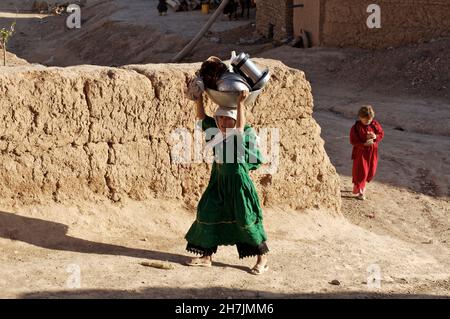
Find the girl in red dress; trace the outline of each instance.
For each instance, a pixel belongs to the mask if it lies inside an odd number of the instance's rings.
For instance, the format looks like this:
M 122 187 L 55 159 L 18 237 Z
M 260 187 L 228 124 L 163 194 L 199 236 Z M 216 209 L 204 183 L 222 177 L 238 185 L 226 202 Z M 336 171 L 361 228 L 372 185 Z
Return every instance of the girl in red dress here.
M 353 146 L 352 154 L 353 166 L 352 172 L 353 192 L 359 200 L 365 200 L 366 183 L 370 182 L 374 177 L 376 173 L 378 161 L 378 146 L 384 136 L 383 130 L 379 122 L 375 120 L 374 121 L 375 113 L 371 106 L 363 106 L 358 112 L 359 120 L 352 126 L 350 133 L 350 142 Z

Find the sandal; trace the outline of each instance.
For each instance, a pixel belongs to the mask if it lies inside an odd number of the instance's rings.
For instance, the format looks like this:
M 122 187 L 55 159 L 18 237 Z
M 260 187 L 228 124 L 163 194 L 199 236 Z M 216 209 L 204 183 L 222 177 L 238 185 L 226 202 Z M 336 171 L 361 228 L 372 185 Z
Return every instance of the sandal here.
M 262 266 L 257 264 L 252 268 L 250 272 L 254 275 L 261 275 L 269 270 L 269 266 L 267 265 Z
M 212 262 L 210 261 L 205 261 L 200 258 L 194 258 L 186 262 L 186 265 L 190 266 L 199 267 L 210 267 L 212 266 Z

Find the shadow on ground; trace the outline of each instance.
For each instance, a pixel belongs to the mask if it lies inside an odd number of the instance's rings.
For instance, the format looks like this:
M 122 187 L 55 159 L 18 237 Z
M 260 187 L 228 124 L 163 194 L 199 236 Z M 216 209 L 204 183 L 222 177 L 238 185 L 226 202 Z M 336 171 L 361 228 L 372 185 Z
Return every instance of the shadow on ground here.
M 159 298 L 164 299 L 183 298 L 188 299 L 205 298 L 224 299 L 228 298 L 239 299 L 241 298 L 246 299 L 406 299 L 433 299 L 437 298 L 442 299 L 450 299 L 450 296 L 445 296 L 421 294 L 417 295 L 401 294 L 391 294 L 360 292 L 313 293 L 292 294 L 282 293 L 265 292 L 252 290 L 245 290 L 215 287 L 201 289 L 152 287 L 134 291 L 108 290 L 77 290 L 49 292 L 34 292 L 21 295 L 20 298 L 40 299 L 41 298 L 55 298 L 59 299 L 70 298 L 99 298 L 103 299 L 108 298 L 132 299 Z
M 186 256 L 165 252 L 127 247 L 105 243 L 100 243 L 70 236 L 67 234 L 69 227 L 64 224 L 33 218 L 22 216 L 16 214 L 0 211 L 0 238 L 24 242 L 39 247 L 53 250 L 80 253 L 105 255 L 124 256 L 143 259 L 161 260 L 184 265 L 188 257 Z M 232 265 L 216 262 L 213 265 L 221 267 L 229 267 L 248 272 L 248 268 L 237 265 Z

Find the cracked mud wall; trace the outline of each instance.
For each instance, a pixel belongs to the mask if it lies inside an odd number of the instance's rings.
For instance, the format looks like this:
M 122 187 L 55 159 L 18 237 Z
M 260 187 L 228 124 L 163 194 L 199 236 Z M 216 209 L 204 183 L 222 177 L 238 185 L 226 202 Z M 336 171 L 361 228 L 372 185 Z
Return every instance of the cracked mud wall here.
M 187 128 L 193 132 L 195 104 L 182 98 L 187 76 L 194 74 L 200 64 L 153 64 L 149 65 L 132 65 L 121 68 L 83 66 L 64 68 L 48 68 L 36 66 L 23 66 L 0 69 L 0 200 L 29 204 L 56 201 L 61 202 L 73 200 L 106 200 L 118 201 L 128 198 L 139 200 L 154 198 L 182 200 L 191 207 L 195 206 L 208 182 L 210 169 L 208 164 L 176 164 L 171 159 L 172 133 L 175 128 Z M 270 60 L 256 60 L 262 64 L 269 66 L 274 74 L 272 80 L 249 112 L 249 121 L 256 129 L 267 127 L 280 129 L 280 161 L 277 172 L 271 175 L 256 171 L 252 175 L 264 205 L 284 205 L 299 209 L 320 207 L 338 211 L 340 206 L 339 185 L 338 177 L 325 152 L 319 126 L 312 117 L 313 102 L 310 87 L 303 72 L 289 68 L 279 62 Z M 211 114 L 214 106 L 207 100 L 207 108 Z

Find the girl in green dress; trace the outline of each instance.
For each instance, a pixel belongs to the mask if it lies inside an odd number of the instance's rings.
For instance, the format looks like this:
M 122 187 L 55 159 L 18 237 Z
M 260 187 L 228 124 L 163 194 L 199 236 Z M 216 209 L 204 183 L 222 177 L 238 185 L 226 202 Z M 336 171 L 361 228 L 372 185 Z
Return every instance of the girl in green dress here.
M 249 175 L 249 171 L 258 168 L 262 163 L 262 156 L 256 145 L 256 135 L 251 127 L 246 124 L 244 100 L 248 97 L 249 92 L 242 92 L 239 97 L 237 109 L 230 109 L 219 107 L 214 118 L 206 115 L 201 95 L 196 101 L 197 105 L 197 118 L 202 121 L 202 128 L 211 139 L 206 145 L 213 148 L 214 159 L 209 183 L 198 205 L 196 219 L 185 236 L 188 243 L 186 250 L 202 256 L 191 259 L 187 264 L 193 266 L 210 267 L 212 263 L 212 254 L 216 253 L 218 245 L 236 245 L 238 250 L 239 258 L 257 256 L 257 263 L 251 270 L 251 274 L 260 275 L 268 270 L 266 255 L 269 251 L 266 243 L 267 237 L 263 225 L 263 218 L 262 211 L 255 187 Z

